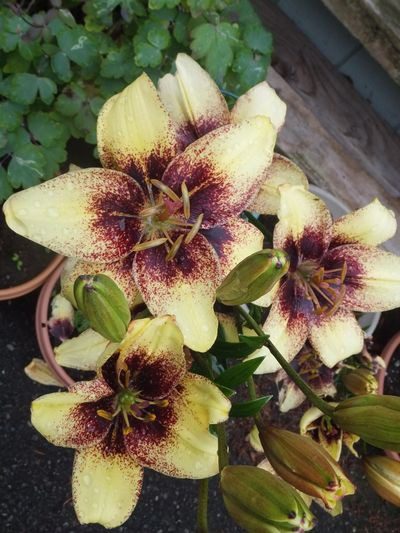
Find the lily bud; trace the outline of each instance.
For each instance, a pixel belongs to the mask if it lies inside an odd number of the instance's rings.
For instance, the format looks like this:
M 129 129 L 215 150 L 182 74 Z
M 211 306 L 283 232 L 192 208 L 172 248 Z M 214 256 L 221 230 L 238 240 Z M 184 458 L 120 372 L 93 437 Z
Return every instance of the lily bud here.
M 332 417 L 335 423 L 348 432 L 353 433 L 359 436 L 368 443 L 379 448 L 397 451 L 400 451 L 400 397 L 387 395 L 361 395 L 341 401 L 333 412 Z
M 75 280 L 74 287 L 74 295 L 78 307 L 88 320 L 92 328 L 104 337 L 114 342 L 120 342 L 125 335 L 131 318 L 128 303 L 123 293 L 112 279 L 103 274 L 95 275 L 81 275 Z
M 276 476 L 260 468 L 249 466 L 226 466 L 221 473 L 221 488 L 226 509 L 236 523 L 249 532 L 260 531 L 268 533 L 275 533 L 282 530 L 295 531 L 307 531 L 312 529 L 314 525 L 314 517 L 296 490 Z
M 277 474 L 300 491 L 322 500 L 328 509 L 333 509 L 341 498 L 354 493 L 355 488 L 345 475 L 340 466 L 323 447 L 308 437 L 285 430 L 269 427 L 260 432 L 260 439 L 266 455 Z
M 283 250 L 263 249 L 249 256 L 239 263 L 225 278 L 217 290 L 217 299 L 224 304 L 232 306 L 252 302 L 256 300 L 271 290 L 274 285 L 287 273 L 290 265 L 288 256 Z
M 364 466 L 367 478 L 369 483 L 372 487 L 382 498 L 399 507 L 400 507 L 400 462 L 385 456 L 369 456 L 364 461 Z
M 348 372 L 343 375 L 342 380 L 346 388 L 351 392 L 356 395 L 373 394 L 377 393 L 378 388 L 378 384 L 377 380 L 374 375 L 371 371 L 365 368 L 357 368 Z

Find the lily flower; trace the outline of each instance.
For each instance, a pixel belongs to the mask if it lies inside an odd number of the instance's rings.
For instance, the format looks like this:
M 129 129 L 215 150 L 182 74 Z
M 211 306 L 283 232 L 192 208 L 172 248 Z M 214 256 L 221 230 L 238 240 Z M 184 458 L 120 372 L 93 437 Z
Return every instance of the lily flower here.
M 376 247 L 393 236 L 396 230 L 396 220 L 393 212 L 385 208 L 377 199 L 366 206 L 334 221 L 323 201 L 302 187 L 283 185 L 281 189 L 281 202 L 278 214 L 279 221 L 274 230 L 274 247 L 284 250 L 290 257 L 290 267 L 288 272 L 267 295 L 273 303 L 263 329 L 277 348 L 288 361 L 292 360 L 307 340 L 325 365 L 331 368 L 340 361 L 362 351 L 364 335 L 352 311 L 369 312 L 389 310 L 400 306 L 400 257 Z M 276 372 L 280 366 L 266 348 L 266 356 L 256 373 Z
M 14 231 L 57 252 L 78 260 L 71 269 L 76 272 L 83 262 L 95 263 L 97 271 L 103 272 L 99 264 L 114 265 L 110 271 L 123 270 L 119 281 L 126 283 L 126 272 L 133 272 L 133 280 L 152 315 L 174 315 L 183 334 L 186 345 L 197 351 L 204 352 L 213 344 L 217 334 L 217 319 L 213 311 L 216 288 L 229 271 L 244 258 L 262 248 L 262 234 L 254 226 L 239 218 L 240 213 L 251 204 L 267 178 L 267 172 L 272 160 L 277 131 L 266 113 L 271 106 L 271 99 L 255 110 L 258 93 L 264 91 L 261 87 L 237 102 L 237 111 L 230 114 L 226 104 L 213 81 L 202 69 L 197 78 L 193 73 L 198 64 L 186 56 L 179 55 L 177 61 L 178 75 L 183 78 L 181 65 L 187 65 L 185 82 L 180 83 L 187 97 L 185 104 L 200 137 L 185 148 L 189 140 L 182 142 L 182 130 L 175 115 L 169 113 L 165 105 L 165 91 L 161 91 L 162 99 L 147 74 L 143 74 L 125 89 L 107 101 L 100 112 L 97 125 L 98 150 L 103 167 L 73 171 L 11 196 L 3 206 L 7 222 Z M 197 87 L 198 103 L 214 117 L 218 116 L 211 102 L 218 98 L 222 118 L 201 128 L 194 114 L 194 91 L 187 91 L 188 82 Z M 128 284 L 125 293 L 132 302 L 136 296 Z
M 125 522 L 132 512 L 140 495 L 144 466 L 173 477 L 198 479 L 214 476 L 218 471 L 217 438 L 209 432 L 209 425 L 227 420 L 231 404 L 217 387 L 204 377 L 187 372 L 182 335 L 171 316 L 132 321 L 129 331 L 117 350 L 100 368 L 96 380 L 75 383 L 68 391 L 49 394 L 36 399 L 32 405 L 32 424 L 48 441 L 56 445 L 76 449 L 72 480 L 73 502 L 80 523 L 99 523 L 108 528 L 116 527 Z

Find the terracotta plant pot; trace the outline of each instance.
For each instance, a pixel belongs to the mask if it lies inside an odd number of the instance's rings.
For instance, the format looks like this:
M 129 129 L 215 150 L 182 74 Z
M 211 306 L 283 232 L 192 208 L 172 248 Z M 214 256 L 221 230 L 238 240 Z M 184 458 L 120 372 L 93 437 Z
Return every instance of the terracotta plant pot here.
M 64 260 L 53 272 L 41 289 L 36 308 L 35 319 L 35 327 L 37 339 L 43 358 L 48 364 L 52 370 L 55 376 L 59 378 L 67 387 L 75 382 L 72 379 L 56 361 L 50 338 L 48 327 L 48 318 L 50 302 L 53 290 L 59 280 L 64 264 Z
M 46 268 L 33 278 L 21 284 L 11 287 L 3 289 L 0 289 L 0 301 L 18 298 L 27 294 L 33 291 L 42 285 L 46 280 L 57 268 L 63 261 L 64 257 L 58 255 L 52 259 L 52 261 L 48 264 Z
M 383 350 L 381 355 L 386 364 L 386 369 L 381 369 L 378 374 L 378 390 L 379 394 L 384 394 L 385 381 L 387 374 L 387 370 L 389 367 L 392 358 L 395 352 L 400 345 L 400 332 L 398 332 L 388 342 Z M 389 450 L 385 450 L 385 454 L 389 457 L 398 461 L 400 461 L 400 454 L 394 451 Z

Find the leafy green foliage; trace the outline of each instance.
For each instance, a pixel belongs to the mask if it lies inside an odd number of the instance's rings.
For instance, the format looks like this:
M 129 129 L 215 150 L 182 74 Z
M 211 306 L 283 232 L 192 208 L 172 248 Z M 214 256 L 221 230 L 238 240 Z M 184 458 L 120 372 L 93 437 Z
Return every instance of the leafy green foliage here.
M 268 336 L 261 337 L 259 336 L 251 336 L 239 335 L 240 342 L 234 343 L 218 340 L 214 344 L 209 351 L 220 361 L 231 358 L 233 359 L 246 357 L 263 346 Z
M 264 357 L 257 357 L 241 363 L 231 367 L 223 372 L 216 378 L 215 383 L 231 389 L 235 389 L 241 384 L 245 382 L 254 372 L 258 367 L 264 359 Z
M 67 144 L 71 137 L 82 139 L 91 144 L 96 144 L 96 118 L 105 100 L 125 87 L 145 70 L 154 81 L 171 70 L 176 54 L 181 51 L 192 54 L 210 73 L 222 89 L 238 95 L 264 79 L 272 51 L 272 36 L 261 25 L 248 0 L 69 0 L 59 1 L 53 0 L 45 12 L 43 1 L 2 3 L 0 7 L 0 175 L 0 202 L 7 198 L 14 189 L 31 186 L 56 175 L 62 170 L 66 170 Z
M 230 417 L 242 417 L 255 416 L 270 400 L 273 396 L 264 396 L 253 400 L 247 401 L 233 404 L 230 413 Z

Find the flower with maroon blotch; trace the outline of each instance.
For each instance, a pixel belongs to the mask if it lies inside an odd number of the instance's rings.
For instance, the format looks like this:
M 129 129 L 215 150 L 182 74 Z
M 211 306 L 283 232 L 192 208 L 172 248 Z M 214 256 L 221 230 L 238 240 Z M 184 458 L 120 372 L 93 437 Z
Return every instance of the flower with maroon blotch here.
M 153 319 L 143 319 L 132 322 L 128 332 L 118 349 L 99 369 L 95 380 L 75 383 L 68 391 L 49 394 L 36 399 L 32 405 L 32 425 L 52 444 L 76 449 L 72 483 L 75 510 L 81 523 L 98 523 L 110 528 L 122 524 L 132 513 L 140 493 L 144 466 L 167 475 L 180 478 L 202 479 L 218 473 L 217 438 L 209 432 L 209 426 L 226 420 L 231 406 L 229 400 L 206 378 L 187 372 L 182 334 L 171 317 L 166 316 Z
M 307 340 L 325 365 L 331 368 L 340 361 L 361 351 L 363 346 L 363 333 L 352 311 L 369 312 L 389 310 L 400 306 L 400 258 L 376 246 L 393 236 L 396 230 L 395 216 L 376 199 L 367 206 L 334 221 L 323 201 L 302 187 L 285 185 L 280 188 L 281 201 L 273 237 L 274 247 L 284 250 L 289 255 L 291 265 L 288 272 L 268 295 L 272 305 L 263 329 L 272 342 L 288 361 L 292 360 Z M 265 359 L 257 370 L 258 373 L 275 372 L 281 367 L 267 350 Z
M 7 223 L 16 232 L 71 258 L 68 269 L 75 276 L 80 273 L 104 273 L 116 281 L 132 305 L 139 293 L 153 315 L 174 314 L 188 347 L 204 353 L 213 343 L 217 334 L 217 320 L 213 311 L 216 288 L 229 271 L 244 258 L 262 248 L 263 235 L 255 227 L 238 216 L 256 201 L 265 206 L 265 213 L 277 208 L 277 186 L 283 182 L 307 184 L 305 176 L 291 162 L 273 154 L 277 130 L 283 123 L 286 107 L 266 82 L 258 85 L 240 98 L 230 113 L 222 95 L 208 74 L 186 55 L 179 54 L 176 62 L 178 74 L 161 79 L 159 92 L 145 73 L 124 90 L 107 101 L 99 114 L 97 126 L 98 149 L 103 168 L 75 170 L 10 197 L 4 206 Z M 71 295 L 72 276 L 64 277 L 63 293 Z

